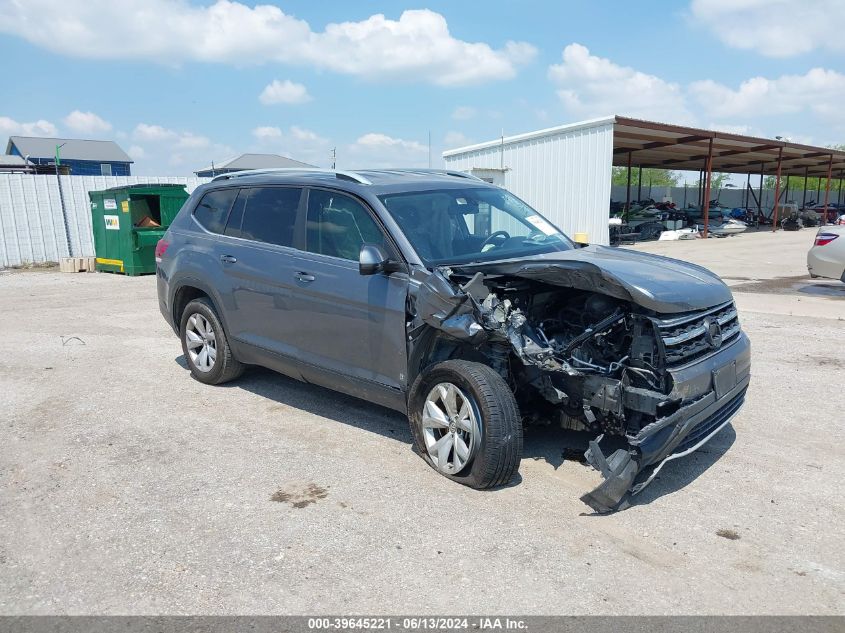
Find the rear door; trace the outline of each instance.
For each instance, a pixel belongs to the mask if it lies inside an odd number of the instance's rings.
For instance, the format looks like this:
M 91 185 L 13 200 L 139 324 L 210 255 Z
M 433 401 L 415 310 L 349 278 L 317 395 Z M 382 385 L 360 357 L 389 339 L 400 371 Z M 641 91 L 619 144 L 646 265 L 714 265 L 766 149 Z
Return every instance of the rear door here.
M 293 293 L 298 290 L 294 276 L 294 260 L 299 210 L 305 190 L 300 187 L 267 186 L 243 188 L 232 208 L 221 244 L 220 260 L 229 283 L 230 293 L 229 325 L 230 335 L 238 341 L 284 357 L 297 356 L 297 332 L 289 316 Z
M 301 358 L 310 364 L 323 369 L 397 389 L 404 385 L 406 377 L 405 315 L 408 275 L 403 272 L 362 276 L 358 269 L 358 258 L 361 246 L 366 243 L 380 244 L 396 259 L 396 251 L 372 212 L 361 200 L 337 191 L 313 188 L 307 193 L 304 234 L 304 251 L 298 251 L 291 260 L 297 290 L 288 315 L 296 331 Z

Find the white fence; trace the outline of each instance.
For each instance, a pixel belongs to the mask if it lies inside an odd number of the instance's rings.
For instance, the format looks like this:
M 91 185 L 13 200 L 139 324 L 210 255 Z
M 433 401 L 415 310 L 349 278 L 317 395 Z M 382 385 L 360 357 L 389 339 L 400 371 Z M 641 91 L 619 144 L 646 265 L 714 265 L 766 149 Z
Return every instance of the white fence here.
M 74 256 L 94 256 L 90 206 L 88 192 L 133 184 L 156 183 L 185 184 L 189 193 L 199 185 L 210 180 L 205 178 L 138 176 L 117 177 L 99 176 L 61 176 L 61 184 L 67 216 L 68 230 L 66 235 L 57 176 L 50 175 L 0 174 L 0 267 L 15 266 L 32 263 L 58 262 L 60 258 L 69 256 L 68 239 Z

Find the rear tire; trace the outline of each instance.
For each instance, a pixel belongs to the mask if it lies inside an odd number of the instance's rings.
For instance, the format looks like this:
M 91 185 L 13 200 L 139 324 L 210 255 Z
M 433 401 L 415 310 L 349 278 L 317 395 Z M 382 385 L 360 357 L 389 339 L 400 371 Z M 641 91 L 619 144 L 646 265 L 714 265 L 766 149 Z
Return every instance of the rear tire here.
M 444 476 L 475 489 L 486 489 L 504 485 L 510 482 L 518 470 L 521 459 L 523 439 L 521 417 L 513 394 L 501 376 L 488 366 L 478 363 L 460 360 L 451 360 L 439 363 L 423 371 L 412 386 L 409 410 L 409 418 L 416 448 L 427 463 Z M 445 459 L 441 458 L 441 452 L 445 448 Z M 444 404 L 451 399 L 451 406 Z
M 185 358 L 192 375 L 197 380 L 205 384 L 219 385 L 239 377 L 244 372 L 244 366 L 234 357 L 221 321 L 209 299 L 202 297 L 188 303 L 183 312 L 180 322 L 180 337 Z

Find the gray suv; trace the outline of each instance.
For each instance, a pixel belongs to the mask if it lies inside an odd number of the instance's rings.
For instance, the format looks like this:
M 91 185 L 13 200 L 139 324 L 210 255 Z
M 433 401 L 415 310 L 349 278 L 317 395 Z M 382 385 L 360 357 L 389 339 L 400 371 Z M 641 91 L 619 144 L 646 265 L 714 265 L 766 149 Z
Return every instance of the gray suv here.
M 519 468 L 524 424 L 555 424 L 589 437 L 586 460 L 603 474 L 602 484 L 581 498 L 599 513 L 618 509 L 652 480 L 664 463 L 694 451 L 721 430 L 742 406 L 750 377 L 750 344 L 742 331 L 729 289 L 710 271 L 688 263 L 622 249 L 575 244 L 539 213 L 505 190 L 462 173 L 425 170 L 266 170 L 223 175 L 194 191 L 156 249 L 158 294 L 161 312 L 179 336 L 192 375 L 203 383 L 218 384 L 237 378 L 247 364 L 259 365 L 403 412 L 409 419 L 416 448 L 428 464 L 446 477 L 480 490 L 509 483 Z

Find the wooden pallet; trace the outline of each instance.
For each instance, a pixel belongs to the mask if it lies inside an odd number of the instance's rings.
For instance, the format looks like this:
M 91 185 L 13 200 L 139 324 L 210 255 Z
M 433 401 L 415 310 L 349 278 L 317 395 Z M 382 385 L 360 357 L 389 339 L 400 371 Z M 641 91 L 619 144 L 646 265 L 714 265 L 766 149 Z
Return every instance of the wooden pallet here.
M 95 272 L 95 257 L 69 257 L 60 259 L 60 271 L 73 273 L 82 272 Z

